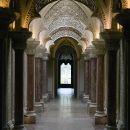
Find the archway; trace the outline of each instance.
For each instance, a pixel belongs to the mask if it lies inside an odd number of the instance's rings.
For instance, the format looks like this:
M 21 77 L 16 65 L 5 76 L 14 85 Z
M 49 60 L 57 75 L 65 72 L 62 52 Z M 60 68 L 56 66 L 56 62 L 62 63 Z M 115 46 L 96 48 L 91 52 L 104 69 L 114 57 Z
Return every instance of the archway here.
M 55 59 L 55 96 L 57 96 L 57 89 L 60 88 L 73 88 L 74 90 L 74 95 L 76 98 L 77 94 L 77 70 L 76 72 L 77 68 L 77 60 L 76 60 L 77 58 L 76 53 L 73 47 L 68 45 L 64 45 L 64 44 L 60 46 L 59 46 L 56 52 Z M 64 73 L 64 75 L 62 75 L 63 71 L 63 69 L 66 69 Z M 70 69 L 68 70 L 67 71 L 67 66 Z M 65 74 L 68 76 L 70 77 L 66 77 Z M 65 68 L 62 68 L 63 67 Z

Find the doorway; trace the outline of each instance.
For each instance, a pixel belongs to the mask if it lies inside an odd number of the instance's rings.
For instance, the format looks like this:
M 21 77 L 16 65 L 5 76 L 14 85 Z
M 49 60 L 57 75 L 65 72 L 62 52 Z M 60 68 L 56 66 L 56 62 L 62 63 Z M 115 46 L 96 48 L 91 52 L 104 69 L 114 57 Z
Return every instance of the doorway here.
M 55 94 L 56 98 L 58 95 L 58 91 L 61 87 L 61 89 L 66 88 L 75 90 L 74 91 L 74 95 L 76 98 L 77 94 L 77 66 L 76 53 L 73 47 L 68 45 L 63 45 L 59 47 L 56 52 L 55 63 Z

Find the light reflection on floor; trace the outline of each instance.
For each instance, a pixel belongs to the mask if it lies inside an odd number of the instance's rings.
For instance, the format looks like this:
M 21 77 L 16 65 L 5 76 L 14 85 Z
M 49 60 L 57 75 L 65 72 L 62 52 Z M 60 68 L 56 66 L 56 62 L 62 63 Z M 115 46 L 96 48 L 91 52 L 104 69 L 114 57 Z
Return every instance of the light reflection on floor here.
M 87 106 L 79 100 L 74 98 L 72 98 L 74 94 L 74 90 L 72 89 L 68 89 L 60 88 L 59 90 L 58 88 L 59 99 L 56 99 L 52 100 L 46 104 L 45 104 L 43 113 L 37 115 L 37 123 L 32 125 L 26 125 L 27 130 L 102 130 L 105 128 L 101 129 L 102 128 L 96 129 L 93 126 L 93 125 L 92 121 L 87 113 Z
M 59 88 L 58 91 L 58 95 L 61 96 L 68 96 L 72 97 L 74 94 L 74 89 L 70 88 Z

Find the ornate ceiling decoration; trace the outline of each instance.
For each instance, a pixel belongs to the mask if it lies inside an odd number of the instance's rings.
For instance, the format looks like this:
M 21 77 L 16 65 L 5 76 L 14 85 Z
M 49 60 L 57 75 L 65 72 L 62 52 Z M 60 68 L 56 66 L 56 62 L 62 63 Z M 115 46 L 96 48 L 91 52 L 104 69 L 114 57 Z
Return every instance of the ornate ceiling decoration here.
M 82 36 L 80 36 L 76 33 L 74 31 L 68 30 L 61 30 L 63 31 L 59 31 L 53 35 L 51 37 L 54 42 L 60 38 L 65 37 L 69 37 L 75 39 L 78 43 L 80 41 L 81 37 Z
M 48 29 L 48 27 L 53 21 L 57 20 L 57 18 L 67 17 L 69 18 L 73 17 L 76 21 L 80 21 L 86 25 L 87 25 L 88 17 L 79 5 L 75 2 L 71 0 L 62 0 L 60 1 L 59 1 L 53 6 L 52 7 L 46 14 L 43 19 L 44 24 Z M 63 19 L 64 21 L 66 20 L 64 19 Z M 63 20 L 59 21 L 62 22 L 62 21 Z
M 36 9 L 38 13 L 42 8 L 43 8 L 50 3 L 54 2 L 55 1 L 57 0 L 37 0 L 36 5 Z M 95 1 L 97 0 L 75 0 L 82 3 L 92 10 L 93 11 L 95 11 L 96 7 L 96 2 Z
M 85 25 L 79 21 L 76 20 L 72 17 L 61 17 L 51 23 L 48 28 L 48 33 L 49 31 L 50 35 L 54 33 L 56 29 L 57 30 L 61 28 L 73 28 L 79 32 L 80 34 L 84 33 L 84 31 L 86 27 L 86 25 Z
M 86 28 L 89 28 L 90 23 L 88 19 L 89 16 L 87 16 L 92 14 L 87 13 L 89 14 L 87 15 L 84 11 L 75 1 L 71 0 L 61 0 L 57 2 L 50 8 L 46 14 L 42 15 L 44 13 L 42 13 L 44 9 L 40 11 L 42 22 L 47 29 L 51 38 L 55 41 L 56 40 L 61 37 L 71 37 L 75 39 L 75 40 L 79 42 L 81 38 L 81 37 L 84 32 Z

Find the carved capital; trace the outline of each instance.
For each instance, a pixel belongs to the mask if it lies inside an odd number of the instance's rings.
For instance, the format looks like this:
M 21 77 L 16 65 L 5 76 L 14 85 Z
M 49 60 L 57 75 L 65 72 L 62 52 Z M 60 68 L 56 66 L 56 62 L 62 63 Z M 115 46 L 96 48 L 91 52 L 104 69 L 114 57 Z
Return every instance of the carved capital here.
M 27 44 L 26 53 L 30 55 L 34 55 L 36 51 L 36 47 L 38 46 L 40 42 L 35 40 L 31 38 L 32 39 L 28 39 Z
M 86 49 L 87 60 L 89 58 L 96 58 L 97 57 L 97 53 L 96 48 L 92 45 L 90 46 Z
M 43 46 L 42 45 L 38 45 L 36 48 L 35 55 L 36 58 L 42 58 L 42 57 L 43 53 L 42 55 L 43 51 L 42 53 L 43 49 Z
M 119 43 L 122 36 L 122 33 L 117 31 L 109 30 L 110 29 L 106 30 L 105 31 L 100 33 L 103 38 L 105 41 L 105 46 L 106 50 L 108 50 L 115 51 L 113 50 L 117 51 L 119 47 Z
M 47 52 L 43 52 L 42 59 L 43 60 L 47 61 L 48 59 L 48 53 Z
M 27 40 L 30 36 L 31 38 L 32 33 L 30 32 L 26 29 L 20 29 L 22 30 L 11 31 L 10 34 L 11 39 L 12 37 L 13 44 L 13 48 L 16 49 L 25 49 L 27 44 Z
M 104 54 L 105 54 L 105 41 L 101 39 L 97 39 L 94 41 L 92 41 L 92 43 L 95 47 L 97 51 L 96 50 L 97 55 Z

